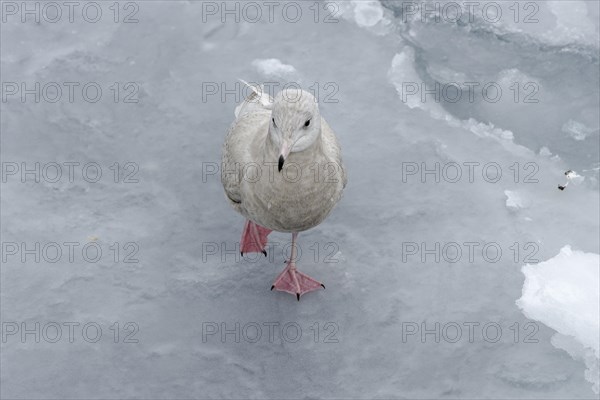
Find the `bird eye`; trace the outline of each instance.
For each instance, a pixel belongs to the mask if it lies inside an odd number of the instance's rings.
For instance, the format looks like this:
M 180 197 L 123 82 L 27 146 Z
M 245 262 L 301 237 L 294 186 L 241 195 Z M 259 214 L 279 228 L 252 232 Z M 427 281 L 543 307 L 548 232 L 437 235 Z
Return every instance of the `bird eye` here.
M 273 125 L 276 126 L 275 120 L 276 119 L 272 118 Z
M 304 127 L 308 127 L 310 124 L 311 119 L 310 121 L 310 119 L 308 120 L 304 123 Z

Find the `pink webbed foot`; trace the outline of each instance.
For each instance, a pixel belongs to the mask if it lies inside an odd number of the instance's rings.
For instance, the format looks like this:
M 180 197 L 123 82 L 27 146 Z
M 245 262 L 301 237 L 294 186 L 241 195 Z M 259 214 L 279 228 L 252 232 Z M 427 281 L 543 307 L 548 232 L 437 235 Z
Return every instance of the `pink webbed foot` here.
M 292 294 L 296 294 L 298 302 L 300 300 L 300 296 L 304 294 L 321 288 L 326 289 L 323 284 L 307 275 L 297 270 L 294 263 L 290 262 L 284 270 L 279 275 L 276 279 L 271 288 L 272 291 L 274 289 Z
M 267 237 L 271 232 L 271 230 L 263 227 L 247 219 L 241 239 L 240 248 L 242 257 L 244 253 L 257 252 L 262 252 L 266 258 L 267 254 L 265 249 L 268 241 Z

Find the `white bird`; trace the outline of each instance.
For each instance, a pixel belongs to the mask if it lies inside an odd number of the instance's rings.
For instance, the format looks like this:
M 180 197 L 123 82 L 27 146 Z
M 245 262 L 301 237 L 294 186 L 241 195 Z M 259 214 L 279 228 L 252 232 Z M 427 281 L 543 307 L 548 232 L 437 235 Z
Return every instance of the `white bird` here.
M 271 288 L 297 295 L 298 301 L 301 295 L 325 286 L 320 282 L 297 270 L 295 262 L 297 234 L 321 223 L 340 199 L 347 182 L 346 172 L 341 159 L 340 147 L 334 133 L 320 114 L 317 101 L 309 92 L 295 88 L 287 88 L 278 93 L 274 100 L 259 87 L 253 87 L 242 81 L 251 88 L 252 92 L 235 110 L 236 119 L 231 126 L 225 140 L 222 158 L 222 183 L 227 197 L 232 207 L 247 219 L 241 239 L 241 253 L 260 252 L 266 255 L 267 236 L 271 231 L 292 232 L 291 257 L 286 267 L 275 280 Z

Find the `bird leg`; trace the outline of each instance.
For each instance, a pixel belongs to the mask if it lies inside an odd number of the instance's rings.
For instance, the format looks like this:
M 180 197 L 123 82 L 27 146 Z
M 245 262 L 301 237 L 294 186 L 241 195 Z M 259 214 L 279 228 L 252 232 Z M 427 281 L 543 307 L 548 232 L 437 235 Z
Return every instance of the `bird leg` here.
M 257 252 L 262 252 L 266 258 L 267 254 L 265 249 L 268 241 L 267 236 L 270 234 L 271 230 L 263 227 L 247 219 L 241 239 L 240 248 L 242 257 L 244 253 Z
M 318 289 L 321 287 L 326 288 L 323 284 L 319 282 L 307 275 L 297 270 L 295 263 L 296 253 L 296 243 L 297 233 L 292 233 L 292 246 L 290 259 L 286 267 L 278 276 L 272 285 L 271 290 L 275 289 L 279 291 L 283 291 L 297 296 L 298 301 L 300 300 L 300 296 L 304 294 Z

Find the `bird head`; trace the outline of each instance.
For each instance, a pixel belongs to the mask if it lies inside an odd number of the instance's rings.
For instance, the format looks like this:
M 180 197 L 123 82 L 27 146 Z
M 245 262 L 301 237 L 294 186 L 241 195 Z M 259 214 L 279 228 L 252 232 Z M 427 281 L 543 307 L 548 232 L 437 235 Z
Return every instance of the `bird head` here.
M 321 119 L 317 102 L 314 96 L 308 92 L 297 88 L 286 88 L 276 95 L 274 101 L 272 110 L 269 130 L 269 134 L 272 141 L 279 150 L 278 159 L 278 170 L 281 171 L 284 163 L 290 153 L 299 152 L 303 151 L 310 147 L 316 141 L 320 134 L 321 130 Z

